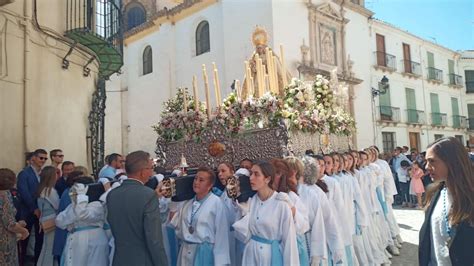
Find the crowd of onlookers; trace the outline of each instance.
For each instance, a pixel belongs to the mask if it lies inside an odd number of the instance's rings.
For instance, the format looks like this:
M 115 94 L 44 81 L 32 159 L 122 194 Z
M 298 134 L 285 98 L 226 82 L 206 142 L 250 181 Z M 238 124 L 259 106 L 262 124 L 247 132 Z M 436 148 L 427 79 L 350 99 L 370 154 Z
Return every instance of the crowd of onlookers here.
M 149 154 L 141 151 L 133 152 L 126 157 L 114 152 L 105 158 L 105 165 L 99 172 L 97 177 L 93 177 L 87 168 L 64 159 L 64 152 L 59 149 L 50 150 L 38 149 L 26 155 L 26 166 L 17 174 L 6 168 L 0 168 L 0 208 L 2 224 L 0 226 L 0 265 L 93 265 L 106 265 L 114 257 L 114 237 L 118 238 L 119 251 L 131 236 L 121 236 L 122 230 L 116 230 L 121 226 L 137 226 L 136 230 L 141 231 L 147 222 L 141 220 L 142 215 L 155 222 L 164 204 L 160 199 L 162 191 L 158 188 L 154 191 L 140 187 L 129 190 L 139 183 L 143 184 L 164 169 L 155 166 Z M 384 158 L 390 167 L 397 190 L 393 194 L 387 193 L 388 198 L 381 200 L 381 205 L 392 202 L 390 195 L 395 195 L 394 204 L 399 204 L 403 207 L 424 208 L 425 192 L 433 181 L 433 162 L 428 162 L 426 152 L 419 152 L 405 146 L 395 148 L 392 154 Z M 363 171 L 353 159 L 373 153 L 373 162 L 377 161 L 378 149 L 370 148 L 364 152 L 351 151 L 339 154 L 321 155 L 306 154 L 322 162 L 319 167 L 326 168 L 334 162 L 341 160 L 338 170 L 332 173 L 322 170 L 322 176 L 339 176 L 358 177 Z M 207 179 L 216 180 L 215 173 L 207 168 L 200 168 L 201 175 L 208 176 L 201 188 L 203 197 L 214 191 L 214 181 L 207 183 Z M 166 235 L 166 228 L 162 233 L 160 227 L 160 232 L 146 231 L 151 239 L 135 239 L 143 245 L 158 245 L 155 238 L 161 238 Z M 161 253 L 152 255 L 147 263 L 154 260 L 153 265 L 163 263 L 163 256 L 170 258 L 170 246 L 165 252 L 162 246 L 156 249 Z M 134 209 L 140 205 L 142 213 L 137 216 L 135 222 L 126 225 L 122 216 L 127 210 L 127 205 L 132 216 L 138 212 Z M 217 170 L 218 181 L 225 185 L 226 181 L 221 178 L 230 176 L 221 173 L 223 167 L 230 173 L 234 174 L 233 165 L 222 163 Z M 90 194 L 92 184 L 101 184 L 103 195 L 93 201 Z M 239 166 L 251 176 L 252 161 L 244 158 Z M 123 264 L 131 261 L 131 256 L 127 253 L 115 254 Z M 314 184 L 327 194 L 327 185 L 321 179 Z M 197 196 L 200 188 L 198 174 L 192 187 Z M 393 233 L 392 251 L 399 244 Z M 113 223 L 116 229 L 113 237 L 109 223 Z M 192 235 L 195 228 L 190 227 L 186 230 Z M 474 152 L 470 151 L 471 164 L 474 160 Z M 274 159 L 272 167 L 278 170 L 278 165 Z M 279 186 L 269 188 L 279 192 Z M 158 211 L 154 214 L 146 212 L 154 209 Z M 120 192 L 112 193 L 110 187 Z M 194 206 L 190 216 L 192 222 Z M 284 160 L 279 159 L 280 164 L 284 164 Z M 141 249 L 136 247 L 138 255 Z M 221 198 L 222 192 L 216 194 Z

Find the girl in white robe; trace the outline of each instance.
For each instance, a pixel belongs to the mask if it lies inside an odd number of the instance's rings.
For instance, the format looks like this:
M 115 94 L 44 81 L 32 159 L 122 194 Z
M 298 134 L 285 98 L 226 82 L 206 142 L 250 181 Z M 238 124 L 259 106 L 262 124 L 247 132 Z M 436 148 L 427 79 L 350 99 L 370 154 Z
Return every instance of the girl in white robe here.
M 275 170 L 271 164 L 267 162 L 260 162 L 254 164 L 251 169 L 250 183 L 253 190 L 257 191 L 257 194 L 250 199 L 246 205 L 240 205 L 242 218 L 233 225 L 237 238 L 245 243 L 244 254 L 242 260 L 242 265 L 265 266 L 299 265 L 299 255 L 297 247 L 296 231 L 292 213 L 290 206 L 290 200 L 287 194 L 275 192 L 271 187 L 275 177 Z
M 215 176 L 212 170 L 206 167 L 198 169 L 193 185 L 193 189 L 196 195 L 193 199 L 186 201 L 173 217 L 170 224 L 176 231 L 176 236 L 181 240 L 181 244 L 178 256 L 177 265 L 181 266 L 196 265 L 194 266 L 209 265 L 230 265 L 229 246 L 229 229 L 225 207 L 220 198 L 212 193 L 211 189 L 215 181 Z
M 320 265 L 326 265 L 328 258 L 326 233 L 326 229 L 323 215 L 323 211 L 317 193 L 314 189 L 314 185 L 318 171 L 317 164 L 311 157 L 304 157 L 303 160 L 308 167 L 304 166 L 302 161 L 294 157 L 288 157 L 284 159 L 288 162 L 291 172 L 298 180 L 298 194 L 308 210 L 308 215 L 310 227 L 310 231 L 306 235 L 311 263 L 312 266 Z
M 308 214 L 308 210 L 296 193 L 297 191 L 298 182 L 295 176 L 290 176 L 290 168 L 287 162 L 281 159 L 272 159 L 272 163 L 276 170 L 275 178 L 275 182 L 273 182 L 273 189 L 279 192 L 287 193 L 289 197 L 293 215 L 297 237 L 297 242 L 300 262 L 300 266 L 309 266 L 309 258 L 308 246 L 305 234 L 309 231 L 310 227 Z
M 354 258 L 352 243 L 352 234 L 351 225 L 345 221 L 349 219 L 346 212 L 346 208 L 344 198 L 345 195 L 342 189 L 342 185 L 346 191 L 348 189 L 346 184 L 340 183 L 336 177 L 339 167 L 339 160 L 337 155 L 337 162 L 334 157 L 330 155 L 325 155 L 324 159 L 326 162 L 326 173 L 328 174 L 321 179 L 327 184 L 329 192 L 327 194 L 329 199 L 334 205 L 336 214 L 340 223 L 341 232 L 344 243 L 345 249 L 345 254 L 344 265 L 353 266 L 355 261 Z
M 56 224 L 59 228 L 68 230 L 67 242 L 61 257 L 61 265 L 72 266 L 94 265 L 105 266 L 109 264 L 109 252 L 108 239 L 103 228 L 105 217 L 105 210 L 100 201 L 94 201 L 89 203 L 89 199 L 86 193 L 88 188 L 83 184 L 77 183 L 70 189 L 72 203 L 62 212 L 56 217 Z

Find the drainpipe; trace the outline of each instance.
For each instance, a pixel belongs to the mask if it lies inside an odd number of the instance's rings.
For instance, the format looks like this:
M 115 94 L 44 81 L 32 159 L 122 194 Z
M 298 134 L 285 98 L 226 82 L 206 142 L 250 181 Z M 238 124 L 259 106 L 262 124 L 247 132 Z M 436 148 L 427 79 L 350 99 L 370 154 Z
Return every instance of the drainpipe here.
M 425 89 L 426 91 L 425 85 L 423 69 L 422 58 L 422 54 L 421 49 L 424 45 L 425 42 L 423 41 L 421 45 L 419 45 L 419 51 L 421 79 L 423 96 L 423 105 L 425 113 L 425 117 L 426 129 L 426 137 L 427 145 L 429 145 L 430 144 L 429 129 L 428 119 L 429 115 L 427 111 L 426 104 L 426 96 Z M 423 133 L 423 126 L 421 126 L 421 129 Z
M 24 43 L 23 66 L 23 118 L 22 116 L 23 122 L 23 153 L 29 152 L 28 143 L 28 133 L 27 135 L 28 127 L 28 122 L 27 93 L 29 88 L 28 71 L 28 63 L 29 43 L 29 39 L 28 34 L 30 30 L 29 15 L 29 8 L 28 3 L 31 1 L 24 1 L 23 6 L 23 14 L 24 20 L 23 18 L 24 36 Z

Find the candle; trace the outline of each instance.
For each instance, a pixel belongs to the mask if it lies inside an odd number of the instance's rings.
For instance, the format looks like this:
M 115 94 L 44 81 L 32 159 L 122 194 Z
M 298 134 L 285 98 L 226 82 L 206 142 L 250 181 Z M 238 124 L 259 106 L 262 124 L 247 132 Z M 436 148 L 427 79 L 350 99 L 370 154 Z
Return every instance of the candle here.
M 205 64 L 202 65 L 203 78 L 205 87 L 206 99 L 206 109 L 208 117 L 209 120 L 211 116 L 210 99 L 209 86 L 207 73 Z
M 187 105 L 187 95 L 185 87 L 183 90 L 183 102 L 184 108 L 183 108 L 185 113 L 187 113 L 188 110 Z
M 199 101 L 197 91 L 197 79 L 195 75 L 193 75 L 193 82 L 192 80 L 193 86 L 193 90 L 194 102 L 194 106 L 195 104 L 194 108 L 196 112 L 199 110 Z
M 237 98 L 239 100 L 241 97 L 241 93 L 240 82 L 239 80 L 235 80 L 235 86 Z
M 286 87 L 288 83 L 287 78 L 286 68 L 284 56 L 284 51 L 283 46 L 284 45 L 280 44 L 280 56 L 282 67 L 282 73 L 283 87 Z
M 254 95 L 254 90 L 255 86 L 253 77 L 250 77 L 250 81 L 252 90 L 250 95 L 254 96 L 252 95 Z
M 265 50 L 266 62 L 266 74 L 268 74 L 269 80 L 268 79 L 269 84 L 268 85 L 268 89 L 266 86 L 265 90 L 269 89 L 269 91 L 272 91 L 273 87 L 272 78 L 273 77 L 272 72 L 272 61 L 271 52 L 268 46 Z M 266 79 L 265 82 L 267 82 Z
M 274 66 L 273 73 L 273 80 L 275 88 L 274 87 L 274 92 L 277 94 L 283 95 L 280 92 L 280 87 L 278 73 L 277 67 L 278 65 L 278 59 L 274 54 L 273 56 L 273 68 Z M 283 91 L 283 87 L 281 90 Z
M 213 62 L 214 76 L 215 84 L 216 97 L 217 107 L 219 107 L 222 100 L 221 95 L 220 84 L 218 72 L 215 62 Z
M 247 61 L 244 62 L 245 66 L 245 76 L 244 80 L 247 82 L 245 84 L 246 86 L 242 88 L 242 95 L 248 97 L 250 93 L 250 85 L 249 66 L 249 62 Z
M 264 75 L 262 65 L 262 61 L 258 55 L 256 57 L 257 76 L 257 92 L 256 97 L 261 97 L 260 93 L 261 91 L 262 93 L 264 84 L 263 85 L 264 79 Z
M 271 91 L 270 88 L 270 82 L 269 75 L 267 74 L 265 74 L 265 92 L 267 92 Z

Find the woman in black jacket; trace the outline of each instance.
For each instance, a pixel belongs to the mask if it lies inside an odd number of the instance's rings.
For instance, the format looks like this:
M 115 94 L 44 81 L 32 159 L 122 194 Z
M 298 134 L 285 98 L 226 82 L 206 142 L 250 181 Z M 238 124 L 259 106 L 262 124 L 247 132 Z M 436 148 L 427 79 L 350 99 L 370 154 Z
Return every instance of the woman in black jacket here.
M 426 155 L 427 163 L 426 168 L 435 182 L 430 188 L 427 194 L 427 204 L 424 224 L 420 230 L 419 253 L 419 262 L 420 266 L 437 265 L 474 265 L 474 170 L 462 145 L 456 138 L 448 137 L 437 140 L 429 146 Z

